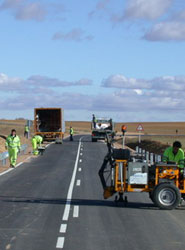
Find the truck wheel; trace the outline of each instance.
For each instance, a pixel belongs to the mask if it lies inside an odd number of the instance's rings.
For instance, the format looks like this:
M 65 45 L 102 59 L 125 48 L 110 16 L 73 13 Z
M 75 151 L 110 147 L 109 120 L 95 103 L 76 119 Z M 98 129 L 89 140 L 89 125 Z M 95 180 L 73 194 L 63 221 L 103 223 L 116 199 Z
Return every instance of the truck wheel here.
M 92 138 L 92 142 L 97 142 L 97 139 Z
M 175 208 L 180 204 L 181 198 L 181 194 L 179 190 L 175 185 L 168 183 L 162 183 L 158 185 L 157 185 L 154 189 L 152 193 L 154 203 L 160 208 L 163 209 L 171 210 Z

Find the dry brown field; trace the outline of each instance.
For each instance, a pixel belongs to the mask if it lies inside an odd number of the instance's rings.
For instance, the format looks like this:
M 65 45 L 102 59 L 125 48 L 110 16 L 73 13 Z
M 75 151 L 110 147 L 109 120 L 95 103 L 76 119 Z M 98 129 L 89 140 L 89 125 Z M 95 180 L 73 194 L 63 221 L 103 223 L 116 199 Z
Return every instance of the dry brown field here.
M 143 123 L 138 122 L 130 123 L 126 123 L 122 122 L 124 123 L 116 123 L 115 125 L 115 129 L 118 133 L 119 132 L 121 131 L 121 126 L 124 124 L 127 126 L 127 132 L 130 133 L 137 133 L 136 129 L 140 123 L 141 123 L 144 129 L 143 133 L 146 135 L 149 134 L 158 134 L 162 135 L 173 134 L 175 135 L 176 133 L 176 129 L 178 130 L 178 134 L 184 134 L 185 136 L 185 122 L 141 122 Z M 91 131 L 91 124 L 90 122 L 74 121 L 70 121 L 72 122 L 67 121 L 66 124 L 66 130 L 69 130 L 69 127 L 72 126 L 77 133 L 82 132 L 80 131 L 89 132 Z
M 143 140 L 146 139 L 159 141 L 163 143 L 167 143 L 170 144 L 175 140 L 179 140 L 183 143 L 183 148 L 185 148 L 185 136 L 179 136 L 181 135 L 185 135 L 185 122 L 143 122 L 141 123 L 144 129 L 143 134 L 146 135 L 142 137 Z M 25 123 L 27 122 L 24 120 L 0 120 L 0 135 L 4 135 L 7 136 L 10 132 L 13 127 L 17 130 L 17 134 L 20 136 L 22 144 L 26 143 L 30 144 L 30 140 L 28 140 L 23 136 Z M 87 133 L 91 133 L 91 122 L 81 121 L 66 121 L 66 133 L 64 134 L 68 135 L 69 133 L 69 127 L 71 126 L 74 128 L 75 134 Z M 115 125 L 115 130 L 120 133 L 121 129 L 121 126 L 124 124 L 127 126 L 127 134 L 138 134 L 136 130 L 137 126 L 138 126 L 139 122 L 135 123 L 117 123 Z M 4 144 L 5 143 L 4 139 L 0 138 L 0 153 L 5 151 Z M 133 138 L 127 137 L 127 141 L 129 142 L 133 140 L 138 140 L 138 138 L 137 137 Z M 154 135 L 158 134 L 163 135 L 174 135 L 172 136 L 146 136 L 150 134 Z M 178 130 L 178 134 L 176 136 L 176 129 Z

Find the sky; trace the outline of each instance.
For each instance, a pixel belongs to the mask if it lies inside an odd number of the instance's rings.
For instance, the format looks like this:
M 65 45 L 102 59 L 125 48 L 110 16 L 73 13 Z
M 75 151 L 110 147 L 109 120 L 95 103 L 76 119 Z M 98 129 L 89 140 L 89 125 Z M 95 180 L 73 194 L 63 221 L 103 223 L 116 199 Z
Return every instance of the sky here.
M 91 120 L 93 113 L 98 117 L 111 117 L 115 122 L 185 121 L 185 0 L 68 0 L 0 0 L 0 118 L 11 119 L 23 117 L 27 119 L 33 119 L 33 109 L 40 107 L 63 107 L 66 120 L 75 120 L 86 121 Z

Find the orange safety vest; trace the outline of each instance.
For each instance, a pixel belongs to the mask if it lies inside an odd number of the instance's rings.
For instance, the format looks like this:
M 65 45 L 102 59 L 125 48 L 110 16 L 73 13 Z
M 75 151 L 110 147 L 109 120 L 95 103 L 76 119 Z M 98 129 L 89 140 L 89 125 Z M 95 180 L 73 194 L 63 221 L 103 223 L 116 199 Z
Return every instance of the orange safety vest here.
M 124 125 L 122 125 L 122 129 L 120 130 L 125 131 L 126 131 L 127 127 Z

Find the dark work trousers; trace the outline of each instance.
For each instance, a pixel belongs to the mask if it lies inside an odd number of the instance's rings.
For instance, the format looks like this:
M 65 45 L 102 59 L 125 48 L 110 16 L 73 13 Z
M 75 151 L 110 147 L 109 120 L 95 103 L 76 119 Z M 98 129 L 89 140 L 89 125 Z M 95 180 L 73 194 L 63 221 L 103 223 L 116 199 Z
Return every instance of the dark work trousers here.
M 73 141 L 73 134 L 70 134 L 70 141 Z

